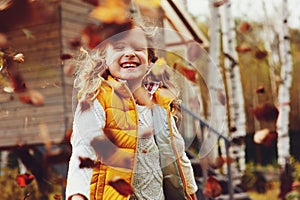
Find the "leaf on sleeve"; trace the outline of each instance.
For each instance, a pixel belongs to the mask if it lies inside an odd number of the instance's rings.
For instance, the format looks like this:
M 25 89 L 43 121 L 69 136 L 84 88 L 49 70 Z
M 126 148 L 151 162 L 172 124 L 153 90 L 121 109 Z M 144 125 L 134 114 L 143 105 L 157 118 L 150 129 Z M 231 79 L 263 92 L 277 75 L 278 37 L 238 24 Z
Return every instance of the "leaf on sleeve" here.
M 79 157 L 80 163 L 79 168 L 94 168 L 96 166 L 96 162 L 93 160 L 89 158 L 80 157 L 79 155 Z

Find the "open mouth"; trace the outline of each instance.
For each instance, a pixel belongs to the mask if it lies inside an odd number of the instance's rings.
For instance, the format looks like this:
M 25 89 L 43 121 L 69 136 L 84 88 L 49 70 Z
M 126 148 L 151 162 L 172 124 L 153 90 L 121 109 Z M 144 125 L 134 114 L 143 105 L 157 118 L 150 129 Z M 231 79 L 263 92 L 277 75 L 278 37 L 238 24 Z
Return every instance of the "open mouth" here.
M 140 64 L 136 62 L 125 62 L 121 64 L 120 63 L 121 68 L 126 68 L 124 69 L 131 68 L 135 68 L 139 66 Z

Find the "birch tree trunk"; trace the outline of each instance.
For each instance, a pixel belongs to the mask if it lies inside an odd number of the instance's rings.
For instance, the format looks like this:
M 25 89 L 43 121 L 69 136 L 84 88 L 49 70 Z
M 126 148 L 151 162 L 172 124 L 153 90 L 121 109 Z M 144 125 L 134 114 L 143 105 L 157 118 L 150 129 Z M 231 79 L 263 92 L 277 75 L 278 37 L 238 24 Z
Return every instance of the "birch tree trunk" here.
M 245 115 L 244 106 L 244 99 L 242 86 L 240 78 L 240 72 L 238 64 L 238 57 L 237 53 L 235 49 L 236 45 L 236 40 L 235 25 L 234 20 L 231 15 L 231 2 L 228 0 L 225 4 L 220 7 L 221 15 L 222 32 L 223 46 L 224 60 L 225 74 L 227 86 L 229 114 L 229 133 L 232 138 L 240 140 L 246 135 Z M 236 161 L 232 168 L 238 170 L 233 173 L 235 174 L 240 174 L 244 172 L 245 168 L 245 147 L 244 142 L 239 142 L 239 144 L 231 144 L 231 154 Z
M 292 80 L 292 57 L 291 52 L 289 31 L 288 24 L 288 15 L 287 0 L 282 0 L 282 32 L 280 32 L 280 52 L 282 64 L 281 68 L 280 81 L 278 92 L 278 102 L 279 114 L 276 126 L 278 134 L 278 141 L 277 145 L 278 155 L 278 163 L 283 167 L 286 163 L 286 162 L 290 155 L 289 123 L 290 105 L 290 91 Z
M 227 111 L 226 104 L 226 92 L 222 75 L 222 69 L 220 65 L 220 59 L 221 41 L 220 39 L 221 35 L 220 18 L 219 7 L 214 5 L 217 0 L 210 0 L 209 4 L 210 14 L 209 34 L 210 38 L 209 54 L 210 58 L 209 63 L 209 69 L 208 86 L 211 97 L 211 101 L 209 107 L 208 115 L 209 113 L 208 120 L 210 117 L 210 124 L 217 130 L 225 136 L 228 137 L 228 128 L 227 123 L 228 119 L 226 109 Z M 218 155 L 218 149 L 216 146 L 210 154 L 211 160 L 216 158 Z M 225 145 L 224 141 L 220 141 L 219 144 L 222 151 L 224 157 L 225 154 Z

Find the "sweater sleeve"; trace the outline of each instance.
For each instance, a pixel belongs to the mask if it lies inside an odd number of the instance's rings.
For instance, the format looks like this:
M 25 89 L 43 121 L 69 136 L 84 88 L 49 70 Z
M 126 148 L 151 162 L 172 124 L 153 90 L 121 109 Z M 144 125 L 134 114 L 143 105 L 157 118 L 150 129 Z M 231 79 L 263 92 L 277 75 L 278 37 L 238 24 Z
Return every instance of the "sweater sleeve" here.
M 79 103 L 75 112 L 73 124 L 73 132 L 71 138 L 72 152 L 69 164 L 66 189 L 66 199 L 69 199 L 72 195 L 79 194 L 84 195 L 88 200 L 90 197 L 90 183 L 93 171 L 93 169 L 87 168 L 79 168 L 80 162 L 79 157 L 88 158 L 94 160 L 98 159 L 93 148 L 90 144 L 93 138 L 103 135 L 103 128 L 105 125 L 105 113 L 103 109 L 98 100 L 95 100 L 91 106 L 91 108 L 82 112 L 80 104 Z
M 177 128 L 176 125 L 175 121 L 173 117 L 171 117 L 171 122 L 173 133 L 174 140 L 176 145 L 176 149 L 179 157 L 180 166 L 183 173 L 186 185 L 186 189 L 189 194 L 191 194 L 195 193 L 198 189 L 198 187 L 196 183 L 192 166 L 190 161 L 185 152 L 185 145 L 183 137 L 182 137 Z

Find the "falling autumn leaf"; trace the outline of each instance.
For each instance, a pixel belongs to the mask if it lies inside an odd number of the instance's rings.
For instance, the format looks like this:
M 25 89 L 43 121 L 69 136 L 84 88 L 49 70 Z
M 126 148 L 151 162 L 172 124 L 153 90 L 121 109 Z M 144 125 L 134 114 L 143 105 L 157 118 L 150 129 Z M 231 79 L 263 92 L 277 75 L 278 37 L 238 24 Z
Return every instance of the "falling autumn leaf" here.
M 268 55 L 266 51 L 264 51 L 258 50 L 257 52 L 256 50 L 255 56 L 258 60 L 262 60 L 263 59 Z
M 244 53 L 252 51 L 252 47 L 248 44 L 247 43 L 243 43 L 241 44 L 236 47 L 236 51 L 240 53 Z
M 268 135 L 269 133 L 270 135 L 270 130 L 268 129 L 261 129 L 263 130 L 256 131 L 254 135 L 254 138 L 253 139 L 255 143 L 260 144 L 263 142 Z
M 3 11 L 9 8 L 13 3 L 13 1 L 11 0 L 1 0 L 0 5 L 0 11 Z
M 62 54 L 61 57 L 62 60 L 67 60 L 72 58 L 73 56 L 70 54 L 64 53 L 66 54 Z
M 197 61 L 195 60 L 200 57 L 201 52 L 201 48 L 199 44 L 195 42 L 192 42 L 188 43 L 187 48 L 187 50 L 188 60 L 191 62 Z
M 24 55 L 21 53 L 16 54 L 13 58 L 13 60 L 19 63 L 25 62 L 24 61 Z
M 248 22 L 244 22 L 240 25 L 239 30 L 243 33 L 244 33 L 250 30 L 251 28 L 250 24 Z
M 268 102 L 259 105 L 255 108 L 251 110 L 251 111 L 258 120 L 267 121 L 276 121 L 278 117 L 279 113 L 278 109 L 276 107 L 273 103 Z
M 259 94 L 265 93 L 265 89 L 264 86 L 260 86 L 256 89 L 256 93 Z
M 218 180 L 212 176 L 209 176 L 204 186 L 203 191 L 203 195 L 208 198 L 214 198 L 220 196 L 222 192 L 222 188 Z
M 195 69 L 189 68 L 185 65 L 181 63 L 176 62 L 173 64 L 173 68 L 181 74 L 186 78 L 191 81 L 195 83 L 197 82 L 197 71 Z
M 226 103 L 226 97 L 223 90 L 222 89 L 218 89 L 217 94 L 217 98 L 219 102 L 223 105 L 227 104 Z
M 115 177 L 107 183 L 111 186 L 122 195 L 126 197 L 127 197 L 133 193 L 134 191 L 133 187 L 130 184 L 120 177 L 117 176 Z
M 31 104 L 36 106 L 40 106 L 44 105 L 45 97 L 39 92 L 35 90 L 30 90 L 25 92 L 19 93 L 19 97 L 20 101 L 27 104 Z
M 34 175 L 27 173 L 23 173 L 25 174 L 21 174 L 17 175 L 16 180 L 18 185 L 22 187 L 24 187 L 30 184 L 34 179 Z
M 89 158 L 79 157 L 80 162 L 79 167 L 80 168 L 94 168 L 96 166 L 96 162 Z
M 26 39 L 34 39 L 35 37 L 32 32 L 33 31 L 31 31 L 28 29 L 22 29 L 22 31 L 25 35 Z
M 161 2 L 160 1 L 162 0 L 136 0 L 136 3 L 140 6 L 151 8 L 155 8 L 159 7 Z
M 235 126 L 232 126 L 229 128 L 230 132 L 234 132 L 238 130 L 237 129 Z
M 274 145 L 274 141 L 277 139 L 278 135 L 278 134 L 275 130 L 274 132 L 270 132 L 265 139 L 264 138 L 263 145 L 266 147 L 270 147 L 273 143 Z
M 4 48 L 7 47 L 8 41 L 6 35 L 4 33 L 0 33 L 0 48 Z
M 127 13 L 128 12 L 127 9 L 128 9 L 126 5 L 123 1 L 117 0 L 109 0 L 111 1 L 106 1 L 102 4 L 94 9 L 92 11 L 90 14 L 91 17 L 96 19 L 104 23 L 112 24 L 115 23 L 120 24 L 128 22 L 129 20 Z
M 63 199 L 63 195 L 61 194 L 55 194 L 54 196 L 54 200 L 62 200 Z
M 228 2 L 228 0 L 218 0 L 214 2 L 213 5 L 214 7 L 218 7 Z
M 230 164 L 234 162 L 234 159 L 230 157 L 228 157 L 218 156 L 215 160 L 211 165 L 214 169 L 218 169 L 222 167 L 225 163 L 229 163 Z
M 91 144 L 97 154 L 99 158 L 103 158 L 104 160 L 108 160 L 117 149 L 118 147 L 104 135 L 103 136 L 95 137 L 91 142 Z

